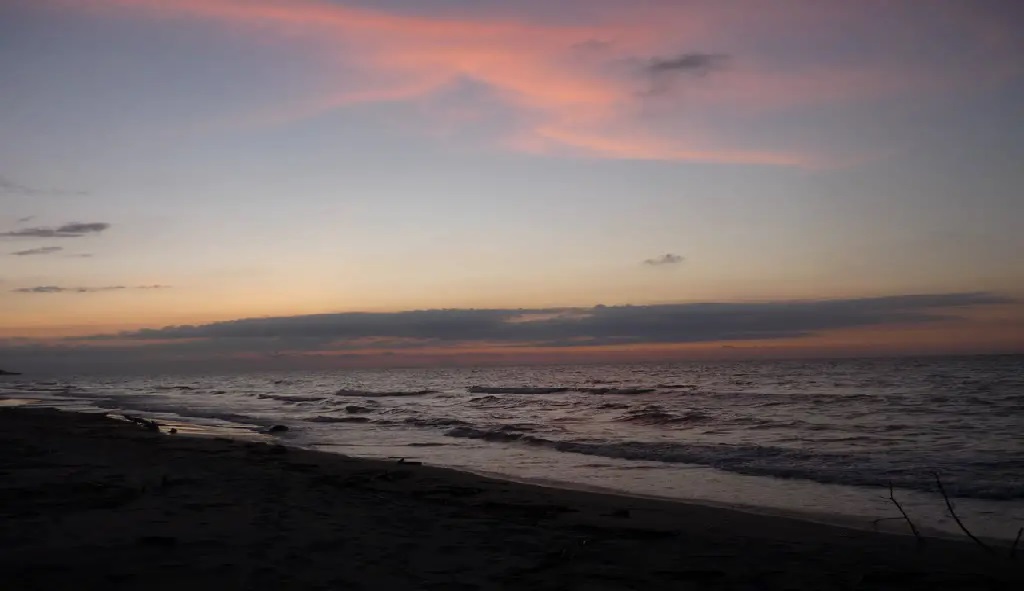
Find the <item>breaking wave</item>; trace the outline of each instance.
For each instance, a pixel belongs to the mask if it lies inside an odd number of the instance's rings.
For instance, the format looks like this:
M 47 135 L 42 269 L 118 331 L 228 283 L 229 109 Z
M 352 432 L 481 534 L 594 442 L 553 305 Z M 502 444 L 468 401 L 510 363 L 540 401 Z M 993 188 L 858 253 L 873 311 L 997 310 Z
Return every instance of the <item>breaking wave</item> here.
M 323 397 L 315 397 L 295 396 L 272 394 L 258 394 L 257 397 L 261 399 L 270 399 L 287 402 L 294 402 L 298 403 L 305 402 L 320 402 L 326 399 Z
M 710 416 L 699 411 L 690 411 L 683 414 L 675 414 L 667 411 L 659 406 L 652 405 L 630 410 L 617 421 L 648 425 L 667 425 L 689 423 L 687 424 L 702 423 L 711 420 Z
M 486 386 L 472 386 L 466 389 L 470 394 L 526 394 L 531 395 L 554 394 L 570 392 L 605 395 L 609 394 L 630 395 L 650 393 L 656 392 L 657 388 L 647 387 L 558 387 L 508 387 Z
M 550 394 L 567 392 L 571 389 L 563 387 L 499 387 L 477 386 L 472 386 L 466 389 L 469 393 L 476 394 Z
M 424 427 L 442 427 L 461 426 L 470 425 L 465 421 L 452 418 L 438 417 L 440 418 L 429 418 L 409 417 L 401 421 L 401 424 Z
M 624 388 L 602 387 L 587 387 L 585 388 L 573 388 L 574 391 L 591 394 L 599 394 L 603 395 L 607 394 L 616 395 L 633 395 L 657 392 L 657 388 L 643 387 L 628 387 Z
M 476 439 L 495 442 L 522 442 L 540 445 L 547 443 L 555 443 L 548 440 L 512 430 L 503 428 L 489 429 L 481 429 L 467 425 L 464 425 L 453 428 L 445 433 L 446 436 L 459 438 Z
M 348 397 L 365 397 L 369 398 L 376 397 L 406 397 L 423 396 L 438 393 L 434 390 L 384 391 L 363 390 L 349 389 L 338 389 L 334 395 Z
M 372 421 L 368 417 L 358 416 L 347 416 L 343 417 L 325 416 L 317 416 L 306 419 L 306 422 L 321 423 L 367 423 Z

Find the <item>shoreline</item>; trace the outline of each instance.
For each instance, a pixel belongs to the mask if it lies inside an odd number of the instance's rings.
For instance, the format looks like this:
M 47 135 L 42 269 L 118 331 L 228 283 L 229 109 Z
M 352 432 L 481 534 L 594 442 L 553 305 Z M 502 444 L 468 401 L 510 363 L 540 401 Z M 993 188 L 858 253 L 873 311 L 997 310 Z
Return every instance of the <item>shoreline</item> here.
M 734 503 L 704 498 L 692 498 L 642 493 L 591 484 L 554 479 L 525 477 L 499 471 L 428 463 L 430 468 L 469 474 L 489 479 L 560 491 L 584 493 L 622 498 L 662 502 L 735 511 L 748 514 L 797 520 L 861 532 L 915 539 L 905 521 L 885 516 L 877 522 L 867 517 L 857 517 L 840 513 L 782 508 L 765 505 Z M 387 461 L 378 457 L 354 455 L 297 445 L 290 441 L 288 433 L 266 433 L 256 425 L 214 426 L 191 422 L 185 417 L 172 420 L 151 416 L 146 413 L 138 414 L 112 410 L 80 411 L 67 409 L 60 412 L 87 414 L 130 422 L 129 415 L 159 422 L 161 433 L 168 434 L 168 428 L 176 428 L 178 435 L 206 438 L 225 438 L 245 442 L 261 442 L 309 452 L 322 453 L 346 459 L 374 461 Z M 946 531 L 915 521 L 916 530 L 925 538 L 962 542 L 968 540 L 960 531 Z M 43 400 L 35 398 L 2 398 L 0 408 L 21 408 L 51 410 Z M 1007 536 L 979 536 L 985 543 L 996 546 L 1012 544 L 1016 531 L 1007 530 Z M 879 496 L 885 496 L 886 490 L 879 488 Z M 268 427 L 272 424 L 268 422 L 261 426 Z
M 551 489 L 607 495 L 617 497 L 666 502 L 736 511 L 747 514 L 788 519 L 858 531 L 891 535 L 915 539 L 914 534 L 904 521 L 885 517 L 876 522 L 871 518 L 863 518 L 837 513 L 774 507 L 766 505 L 735 503 L 707 498 L 687 497 L 645 493 L 605 486 L 552 479 L 523 477 L 512 473 L 424 462 L 430 467 L 478 476 L 486 479 Z M 205 437 L 224 437 L 246 441 L 261 441 L 309 451 L 318 451 L 347 458 L 377 460 L 382 458 L 326 450 L 313 445 L 294 445 L 286 439 L 282 441 L 279 434 L 270 434 L 246 427 L 232 428 L 206 426 L 188 422 L 187 417 L 179 420 L 160 422 L 161 427 L 176 427 L 187 435 Z M 964 541 L 968 539 L 959 531 L 945 530 L 915 521 L 916 530 L 925 538 Z M 997 546 L 1012 543 L 1014 531 L 1007 529 L 1005 536 L 979 535 L 983 542 Z M 114 410 L 107 415 L 124 416 Z M 884 497 L 884 489 L 878 488 L 879 495 Z M 402 456 L 389 456 L 384 458 L 397 459 Z M 941 504 L 943 499 L 937 498 L 935 504 Z M 707 469 L 706 465 L 693 468 Z
M 922 550 L 912 538 L 712 506 L 512 482 L 441 467 L 359 458 L 262 442 L 158 434 L 104 415 L 16 407 L 0 409 L 1 510 L 8 525 L 0 534 L 0 566 L 20 588 L 139 588 L 169 588 L 190 585 L 202 588 L 368 588 L 419 589 L 712 588 L 981 588 L 1024 582 L 1024 555 L 1010 562 L 1001 546 L 997 557 L 989 557 L 968 541 L 930 538 Z
M 587 493 L 627 499 L 661 502 L 729 511 L 763 517 L 785 519 L 841 529 L 899 537 L 915 540 L 912 531 L 900 531 L 871 528 L 858 519 L 830 513 L 779 509 L 754 505 L 735 504 L 705 499 L 694 499 L 637 493 L 593 485 L 576 484 L 569 482 L 536 480 L 517 477 L 496 472 L 478 471 L 441 466 L 433 466 L 439 469 L 451 470 L 494 480 L 554 490 Z M 959 541 L 964 537 L 937 529 L 927 528 L 915 524 L 925 538 L 952 541 Z M 1005 544 L 1008 540 L 984 537 L 985 542 L 996 544 Z

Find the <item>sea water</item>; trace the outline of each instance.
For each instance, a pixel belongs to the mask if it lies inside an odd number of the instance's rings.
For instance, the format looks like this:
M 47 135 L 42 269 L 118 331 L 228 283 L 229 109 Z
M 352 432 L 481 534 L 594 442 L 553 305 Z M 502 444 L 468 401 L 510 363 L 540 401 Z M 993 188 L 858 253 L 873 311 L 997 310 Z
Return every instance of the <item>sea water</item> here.
M 218 433 L 248 434 L 278 423 L 290 428 L 278 436 L 286 444 L 357 456 L 398 457 L 525 481 L 717 504 L 889 531 L 907 530 L 889 496 L 889 488 L 921 529 L 958 534 L 938 487 L 939 481 L 973 534 L 1010 540 L 1024 523 L 1024 355 L 921 358 L 467 368 L 307 371 L 210 375 L 7 377 L 0 379 L 0 398 L 86 412 L 134 413 L 161 420 L 216 428 Z

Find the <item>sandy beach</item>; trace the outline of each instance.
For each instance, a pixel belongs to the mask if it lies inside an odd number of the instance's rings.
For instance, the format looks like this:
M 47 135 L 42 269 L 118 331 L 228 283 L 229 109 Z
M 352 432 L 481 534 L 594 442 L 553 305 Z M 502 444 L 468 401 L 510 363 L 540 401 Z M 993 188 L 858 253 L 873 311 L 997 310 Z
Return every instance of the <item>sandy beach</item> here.
M 408 462 L 357 459 L 259 442 L 167 435 L 104 416 L 22 408 L 0 408 L 0 569 L 5 589 L 601 589 L 1009 589 L 1024 583 L 1024 556 L 1010 561 L 1007 547 L 990 556 L 968 541 L 931 540 L 921 549 L 912 537 L 881 534 L 718 508 L 517 484 Z

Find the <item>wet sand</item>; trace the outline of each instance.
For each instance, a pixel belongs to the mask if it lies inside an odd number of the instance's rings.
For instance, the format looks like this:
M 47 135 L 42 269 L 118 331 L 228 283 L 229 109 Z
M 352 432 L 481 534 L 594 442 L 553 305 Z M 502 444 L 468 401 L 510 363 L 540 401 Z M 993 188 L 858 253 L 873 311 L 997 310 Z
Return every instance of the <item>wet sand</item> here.
M 444 469 L 292 449 L 273 444 L 162 434 L 103 416 L 24 408 L 0 408 L 0 589 L 38 589 L 398 589 L 437 590 L 504 589 L 1024 589 L 1024 549 L 1011 561 L 1004 546 L 992 557 L 968 541 L 931 540 L 921 549 L 912 537 L 874 533 L 719 508 L 518 484 Z

